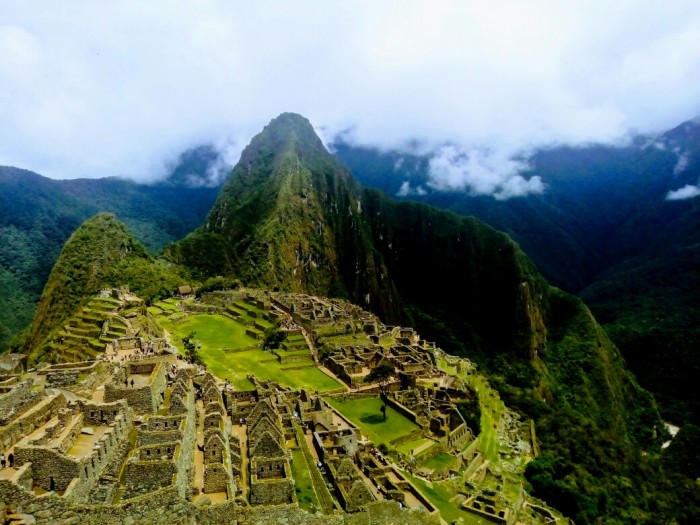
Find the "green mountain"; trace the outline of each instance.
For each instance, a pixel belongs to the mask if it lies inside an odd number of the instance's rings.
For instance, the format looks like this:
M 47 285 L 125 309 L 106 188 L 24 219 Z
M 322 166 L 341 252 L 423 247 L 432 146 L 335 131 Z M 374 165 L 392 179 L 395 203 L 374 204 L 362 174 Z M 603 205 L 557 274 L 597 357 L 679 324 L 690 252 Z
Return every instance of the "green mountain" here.
M 688 421 L 700 424 L 700 406 L 694 382 L 700 370 L 700 329 L 696 320 L 700 314 L 700 199 L 667 200 L 669 192 L 700 181 L 700 124 L 691 120 L 658 137 L 640 137 L 629 147 L 590 146 L 578 148 L 560 147 L 536 151 L 524 176 L 540 176 L 546 185 L 545 193 L 501 201 L 485 196 L 474 196 L 464 192 L 441 192 L 430 185 L 430 154 L 418 155 L 353 146 L 340 140 L 332 148 L 362 184 L 396 195 L 404 185 L 415 190 L 406 198 L 447 209 L 464 216 L 476 216 L 514 238 L 551 283 L 582 297 L 620 350 L 643 386 L 653 391 L 660 398 L 664 416 L 679 424 Z
M 179 284 L 183 282 L 177 268 L 162 261 L 156 261 L 148 253 L 145 247 L 131 236 L 124 225 L 111 214 L 101 213 L 87 220 L 73 233 L 64 246 L 58 259 L 52 270 L 39 302 L 27 339 L 26 346 L 34 360 L 50 360 L 50 341 L 55 339 L 64 322 L 104 288 L 127 285 L 134 292 L 147 301 L 171 295 Z
M 246 148 L 202 228 L 166 249 L 166 257 L 187 267 L 198 280 L 223 274 L 251 285 L 349 298 L 390 322 L 411 324 L 450 352 L 469 356 L 485 366 L 507 402 L 535 421 L 544 452 L 529 471 L 534 492 L 580 523 L 592 523 L 602 515 L 607 523 L 654 522 L 675 509 L 675 493 L 655 494 L 660 476 L 657 453 L 663 431 L 651 395 L 640 388 L 619 353 L 581 301 L 549 285 L 511 238 L 478 221 L 420 204 L 394 201 L 375 190 L 362 190 L 344 167 L 326 151 L 309 122 L 299 115 L 284 114 L 272 121 Z M 660 497 L 651 506 L 647 499 L 652 493 Z
M 153 253 L 158 253 L 165 244 L 182 237 L 200 225 L 213 204 L 218 192 L 218 179 L 210 177 L 210 173 L 218 160 L 216 152 L 211 147 L 201 147 L 182 154 L 172 168 L 170 177 L 161 183 L 148 185 L 115 178 L 60 180 L 50 179 L 29 171 L 0 166 L 0 293 L 3 299 L 0 303 L 0 354 L 7 348 L 11 340 L 30 325 L 43 288 L 64 244 L 74 230 L 84 221 L 99 212 L 116 213 L 140 241 Z

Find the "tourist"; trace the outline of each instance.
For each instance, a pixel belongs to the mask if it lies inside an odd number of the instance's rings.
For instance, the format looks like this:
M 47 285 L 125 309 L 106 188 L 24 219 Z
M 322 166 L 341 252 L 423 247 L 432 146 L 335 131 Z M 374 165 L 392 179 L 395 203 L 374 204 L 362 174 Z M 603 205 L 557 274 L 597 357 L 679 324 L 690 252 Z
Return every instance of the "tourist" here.
M 8 456 L 9 465 L 12 469 L 14 466 L 14 457 L 12 452 L 10 452 Z
M 6 460 L 5 455 L 3 452 L 1 456 L 0 454 L 0 468 L 4 469 L 6 465 Z
M 131 382 L 131 386 L 133 389 L 134 385 L 134 381 L 132 377 Z

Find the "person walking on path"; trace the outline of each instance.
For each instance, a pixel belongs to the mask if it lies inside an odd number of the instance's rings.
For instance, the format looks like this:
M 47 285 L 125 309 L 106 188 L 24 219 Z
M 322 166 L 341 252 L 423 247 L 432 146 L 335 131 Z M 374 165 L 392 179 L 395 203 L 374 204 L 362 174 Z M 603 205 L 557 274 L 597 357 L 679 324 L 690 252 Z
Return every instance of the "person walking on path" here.
M 14 464 L 14 457 L 12 452 L 10 452 L 8 456 L 9 467 L 12 468 L 13 468 Z
M 0 456 L 0 468 L 4 469 L 6 465 L 6 460 L 5 455 L 3 452 Z

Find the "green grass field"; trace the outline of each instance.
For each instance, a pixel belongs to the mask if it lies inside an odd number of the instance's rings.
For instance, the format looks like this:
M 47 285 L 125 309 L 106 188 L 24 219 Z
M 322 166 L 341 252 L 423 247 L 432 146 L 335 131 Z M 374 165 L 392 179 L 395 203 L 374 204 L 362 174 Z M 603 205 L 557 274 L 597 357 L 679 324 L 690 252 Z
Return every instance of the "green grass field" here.
M 310 471 L 304 454 L 300 448 L 292 449 L 292 459 L 291 466 L 297 498 L 300 507 L 308 511 L 313 511 L 320 508 L 318 502 L 311 477 Z
M 210 371 L 221 378 L 228 379 L 238 389 L 249 389 L 252 385 L 246 376 L 250 374 L 255 375 L 258 379 L 273 380 L 285 386 L 296 388 L 304 387 L 314 391 L 324 392 L 341 388 L 342 385 L 316 368 L 289 369 L 314 362 L 306 361 L 281 365 L 271 353 L 255 348 L 241 352 L 225 353 L 222 348 L 244 348 L 256 345 L 258 341 L 245 335 L 246 327 L 226 316 L 218 315 L 198 314 L 189 316 L 177 325 L 163 318 L 158 319 L 162 326 L 172 334 L 172 343 L 182 349 L 181 338 L 194 330 L 196 332 L 195 339 L 201 344 L 200 355 Z
M 179 348 L 182 348 L 181 338 L 188 335 L 192 331 L 196 332 L 195 339 L 201 343 L 203 352 L 224 348 L 241 348 L 254 345 L 258 342 L 245 334 L 246 327 L 222 315 L 199 314 L 189 316 L 183 321 L 177 324 L 170 322 L 166 319 L 159 319 L 160 324 L 172 334 L 172 343 Z
M 420 438 L 420 439 L 409 441 L 398 446 L 397 451 L 405 454 L 409 454 L 413 451 L 418 449 L 424 445 L 429 443 L 434 445 L 435 441 L 425 438 Z
M 430 501 L 439 511 L 442 518 L 449 523 L 462 519 L 461 523 L 465 525 L 486 525 L 490 523 L 487 519 L 469 513 L 461 509 L 451 501 L 455 496 L 455 492 L 447 487 L 442 483 L 431 483 L 405 473 L 407 477 Z
M 425 460 L 420 462 L 418 466 L 422 468 L 426 468 L 434 470 L 440 472 L 453 465 L 457 464 L 457 461 L 455 457 L 449 454 L 445 453 L 440 453 Z
M 351 399 L 343 401 L 332 398 L 325 398 L 330 404 L 355 424 L 377 445 L 384 443 L 388 444 L 394 440 L 407 435 L 420 428 L 404 416 L 389 406 L 387 408 L 387 417 L 385 422 L 380 410 L 383 403 L 378 397 L 363 398 Z

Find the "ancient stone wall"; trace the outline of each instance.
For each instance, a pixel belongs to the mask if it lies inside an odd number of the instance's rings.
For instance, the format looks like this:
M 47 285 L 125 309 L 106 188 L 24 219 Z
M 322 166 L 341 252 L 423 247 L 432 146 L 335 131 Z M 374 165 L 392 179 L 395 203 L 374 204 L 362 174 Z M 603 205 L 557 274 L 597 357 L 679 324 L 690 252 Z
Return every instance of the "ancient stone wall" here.
M 292 478 L 280 479 L 258 480 L 255 476 L 251 476 L 250 493 L 250 503 L 253 505 L 268 505 L 291 504 L 295 499 L 294 485 Z
M 18 383 L 7 393 L 0 396 L 0 426 L 6 425 L 13 419 L 19 416 L 36 403 L 45 395 L 43 392 L 33 392 L 31 389 L 33 383 L 30 379 Z
M 161 431 L 154 431 L 152 432 L 139 430 L 137 441 L 139 447 L 150 445 L 154 445 L 167 443 L 178 442 L 182 439 L 182 434 L 179 430 Z
M 47 491 L 54 490 L 64 492 L 73 479 L 81 476 L 81 462 L 74 458 L 63 455 L 57 450 L 46 447 L 28 446 L 16 446 L 14 450 L 16 465 L 21 466 L 27 463 L 32 463 L 33 484 Z
M 99 403 L 79 401 L 79 405 L 83 415 L 84 420 L 87 425 L 108 425 L 112 424 L 120 413 L 125 414 L 127 410 L 127 403 L 123 400 L 119 400 L 109 403 Z
M 5 426 L 0 428 L 0 445 L 3 450 L 11 446 L 16 443 L 25 436 L 32 433 L 37 428 L 43 425 L 61 408 L 65 406 L 66 400 L 62 394 L 58 394 L 52 398 L 49 398 L 44 405 L 28 413 L 21 416 Z
M 113 343 L 115 351 L 122 350 L 127 350 L 137 348 L 142 348 L 142 339 L 139 337 L 128 337 L 124 338 L 115 339 Z
M 223 463 L 213 463 L 205 465 L 204 470 L 204 482 L 203 493 L 229 492 L 230 482 L 230 477 Z
M 146 428 L 149 431 L 181 430 L 185 419 L 182 415 L 164 416 L 149 416 Z
M 82 371 L 73 369 L 74 370 L 57 371 L 46 374 L 46 386 L 51 387 L 65 387 L 77 383 L 79 376 L 83 373 Z
M 376 502 L 366 506 L 366 513 L 347 515 L 340 514 L 324 516 L 312 515 L 295 506 L 267 506 L 245 507 L 230 501 L 221 504 L 206 506 L 196 506 L 181 499 L 174 486 L 138 497 L 117 505 L 73 505 L 54 493 L 37 496 L 18 485 L 0 478 L 0 500 L 14 505 L 19 513 L 31 515 L 37 525 L 190 525 L 194 523 L 201 525 L 234 525 L 238 523 L 276 523 L 284 525 L 366 525 L 370 523 L 400 523 L 404 525 L 439 525 L 439 517 L 422 511 L 408 511 L 391 502 Z
M 138 413 L 155 413 L 162 401 L 162 396 L 167 385 L 166 369 L 162 362 L 156 363 L 130 363 L 129 366 L 132 374 L 151 374 L 148 382 L 145 386 L 138 388 L 123 387 L 120 383 L 113 383 L 105 385 L 105 392 L 104 396 L 105 402 L 111 402 L 121 399 L 125 399 L 129 405 Z
M 127 462 L 125 474 L 125 490 L 123 495 L 123 499 L 128 499 L 172 485 L 178 468 L 173 460 L 148 460 L 142 461 L 131 458 Z

